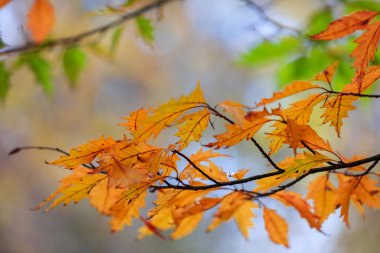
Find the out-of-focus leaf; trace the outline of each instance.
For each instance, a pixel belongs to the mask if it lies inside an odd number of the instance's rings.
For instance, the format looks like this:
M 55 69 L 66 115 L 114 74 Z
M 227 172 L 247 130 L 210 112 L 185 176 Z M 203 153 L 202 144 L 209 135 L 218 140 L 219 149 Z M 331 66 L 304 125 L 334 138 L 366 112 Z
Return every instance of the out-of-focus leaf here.
M 54 85 L 53 87 L 51 64 L 47 61 L 40 55 L 37 53 L 27 53 L 29 54 L 24 54 L 20 59 L 19 63 L 16 65 L 23 65 L 23 64 L 27 65 L 34 75 L 36 82 L 42 86 L 44 90 L 47 94 L 51 94 L 53 91 Z
M 335 59 L 331 56 L 327 55 L 325 51 L 315 46 L 311 51 L 309 56 L 304 56 L 300 57 L 293 61 L 287 64 L 283 64 L 279 69 L 278 74 L 278 88 L 283 88 L 287 84 L 295 80 L 306 80 L 311 78 L 318 72 L 322 71 L 328 67 L 328 65 L 332 63 Z
M 332 11 L 330 8 L 326 8 L 316 12 L 313 14 L 309 21 L 308 28 L 306 32 L 308 34 L 315 34 L 320 32 L 327 27 L 329 23 L 333 18 Z
M 151 20 L 146 18 L 142 16 L 140 16 L 136 18 L 136 25 L 139 33 L 142 38 L 145 42 L 149 44 L 153 42 L 154 40 L 154 28 Z
M 241 55 L 239 62 L 245 65 L 250 66 L 269 62 L 275 60 L 281 59 L 286 57 L 298 51 L 301 45 L 300 40 L 296 38 L 292 37 L 286 37 L 281 40 L 277 42 L 272 42 L 266 41 L 262 43 L 256 47 Z
M 2 103 L 5 99 L 9 89 L 10 76 L 10 72 L 7 70 L 4 62 L 0 62 L 0 100 Z
M 80 74 L 83 70 L 84 69 L 87 62 L 87 58 L 84 52 L 78 47 L 74 46 L 75 47 L 70 47 L 66 49 L 65 50 L 62 57 L 62 61 L 65 74 L 69 81 L 71 86 L 74 87 L 77 83 Z
M 54 6 L 47 0 L 35 0 L 32 6 L 29 11 L 27 18 L 27 26 L 34 41 L 38 43 L 42 42 L 52 30 L 54 25 L 55 19 L 55 13 Z
M 122 26 L 120 26 L 116 28 L 113 33 L 112 36 L 111 42 L 110 49 L 111 54 L 114 54 L 117 47 L 119 43 L 122 36 L 124 30 Z
M 345 13 L 351 13 L 357 11 L 363 10 L 367 10 L 380 11 L 380 3 L 377 1 L 353 1 L 351 2 L 347 2 L 345 5 Z

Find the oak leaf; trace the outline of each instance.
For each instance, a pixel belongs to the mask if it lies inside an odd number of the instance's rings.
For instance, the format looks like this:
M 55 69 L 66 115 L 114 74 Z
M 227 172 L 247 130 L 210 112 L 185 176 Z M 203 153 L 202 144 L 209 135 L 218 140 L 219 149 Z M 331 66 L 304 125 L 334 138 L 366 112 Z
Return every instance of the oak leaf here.
M 378 15 L 378 12 L 370 11 L 359 11 L 351 14 L 347 16 L 345 16 L 330 23 L 327 29 L 315 35 L 311 36 L 312 39 L 319 40 L 332 40 L 341 38 L 350 34 L 358 30 L 365 29 L 371 20 Z
M 285 219 L 278 215 L 276 211 L 268 208 L 264 207 L 263 213 L 263 217 L 265 222 L 265 227 L 271 240 L 276 243 L 284 245 L 285 247 L 289 247 L 288 238 L 288 225 L 285 220 Z
M 314 203 L 315 214 L 319 216 L 321 225 L 327 219 L 329 215 L 335 211 L 336 207 L 335 200 L 337 195 L 336 190 L 334 186 L 329 180 L 328 173 L 323 175 L 319 176 L 310 183 L 308 187 L 309 191 L 308 190 L 307 198 L 312 199 Z
M 281 202 L 286 206 L 291 206 L 295 208 L 299 213 L 308 223 L 311 228 L 315 228 L 320 231 L 321 226 L 320 219 L 317 215 L 312 212 L 311 207 L 307 202 L 306 200 L 302 198 L 300 194 L 293 192 L 287 192 L 281 191 L 271 196 Z

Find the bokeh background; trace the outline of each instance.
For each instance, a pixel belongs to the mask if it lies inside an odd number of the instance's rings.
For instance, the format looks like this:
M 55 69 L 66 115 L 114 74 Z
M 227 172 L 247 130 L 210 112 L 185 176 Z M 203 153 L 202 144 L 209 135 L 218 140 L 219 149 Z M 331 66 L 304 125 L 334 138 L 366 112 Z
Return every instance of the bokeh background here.
M 179 241 L 164 241 L 154 237 L 136 241 L 136 229 L 141 225 L 140 221 L 116 234 L 110 233 L 106 217 L 102 217 L 85 200 L 78 204 L 59 207 L 47 213 L 31 210 L 35 206 L 57 187 L 59 179 L 67 175 L 66 171 L 44 164 L 56 158 L 58 154 L 45 151 L 29 151 L 8 157 L 8 152 L 16 146 L 37 145 L 58 147 L 66 150 L 102 135 L 121 138 L 124 130 L 117 125 L 125 115 L 138 108 L 153 106 L 191 91 L 199 79 L 208 101 L 213 104 L 229 99 L 252 105 L 261 98 L 269 96 L 278 88 L 278 62 L 274 61 L 259 65 L 241 64 L 241 56 L 265 40 L 269 41 L 278 39 L 286 35 L 297 35 L 295 31 L 278 29 L 270 22 L 263 20 L 258 10 L 239 0 L 190 0 L 182 2 L 176 2 L 164 7 L 162 18 L 153 11 L 146 15 L 155 21 L 155 43 L 150 47 L 137 35 L 133 21 L 126 24 L 123 36 L 113 57 L 84 47 L 88 59 L 88 63 L 76 87 L 71 89 L 60 67 L 61 50 L 55 49 L 45 54 L 53 66 L 54 90 L 51 95 L 46 95 L 41 87 L 37 85 L 29 70 L 22 68 L 12 75 L 10 91 L 0 108 L 0 252 L 8 253 L 83 252 L 177 253 L 184 252 L 311 252 L 347 252 L 378 253 L 378 239 L 380 235 L 380 215 L 369 209 L 364 220 L 358 216 L 356 210 L 351 211 L 351 229 L 344 227 L 338 214 L 333 214 L 323 228 L 325 235 L 311 229 L 294 211 L 281 207 L 281 213 L 289 220 L 291 249 L 286 249 L 270 242 L 265 231 L 260 212 L 254 220 L 255 228 L 251 231 L 249 240 L 245 240 L 238 232 L 234 222 L 228 222 L 209 235 L 204 232 L 212 214 L 208 214 L 200 227 L 193 234 Z M 348 156 L 353 154 L 370 155 L 377 153 L 379 145 L 379 102 L 358 102 L 359 110 L 350 114 L 350 118 L 344 121 L 343 139 L 336 139 L 332 129 L 321 127 L 325 137 L 331 138 L 333 146 L 340 152 Z M 107 22 L 112 18 L 88 14 L 88 10 L 94 10 L 111 2 L 107 1 L 82 0 L 78 1 L 53 1 L 57 11 L 57 24 L 54 31 L 54 36 L 70 35 Z M 342 11 L 342 1 L 283 0 L 279 1 L 257 1 L 270 17 L 283 24 L 300 30 L 304 29 L 313 14 L 329 4 L 335 8 L 333 13 Z M 265 167 L 265 163 L 253 147 L 244 144 L 231 150 L 235 160 L 224 165 L 232 169 Z M 107 47 L 111 34 L 103 34 L 99 40 L 100 45 Z M 330 63 L 320 61 L 320 71 Z M 1 59 L 8 64 L 13 61 L 12 57 Z M 265 143 L 265 135 L 261 134 L 257 139 Z M 304 181 L 299 187 L 303 190 L 308 183 Z M 279 160 L 284 154 L 280 154 L 275 159 Z M 2 26 L 7 25 L 0 19 Z M 305 72 L 309 66 L 304 65 Z

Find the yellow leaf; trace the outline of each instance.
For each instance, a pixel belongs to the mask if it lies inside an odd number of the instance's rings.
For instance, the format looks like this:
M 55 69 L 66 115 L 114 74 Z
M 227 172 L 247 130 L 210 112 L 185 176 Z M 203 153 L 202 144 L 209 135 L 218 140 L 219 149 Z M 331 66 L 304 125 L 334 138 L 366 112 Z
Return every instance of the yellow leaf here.
M 244 121 L 244 123 L 240 125 L 236 124 L 226 124 L 227 131 L 221 134 L 214 136 L 217 141 L 210 143 L 205 146 L 209 147 L 213 147 L 217 149 L 222 148 L 222 147 L 227 148 L 237 144 L 245 139 L 248 140 L 254 136 L 263 126 L 265 124 L 271 120 L 264 118 L 259 118 L 252 121 Z
M 248 239 L 249 235 L 249 229 L 254 227 L 254 225 L 251 219 L 255 217 L 256 217 L 251 209 L 255 208 L 259 208 L 257 204 L 251 201 L 245 201 L 245 202 L 241 204 L 239 208 L 234 212 L 233 217 L 240 231 L 245 238 Z
M 115 142 L 110 136 L 106 140 L 103 136 L 98 140 L 93 140 L 79 146 L 70 150 L 69 156 L 62 156 L 58 159 L 50 163 L 57 166 L 63 166 L 69 169 L 72 169 L 82 165 L 83 164 L 89 163 L 93 161 L 95 157 L 106 149 L 116 144 L 116 140 Z
M 343 118 L 348 118 L 348 111 L 356 109 L 356 107 L 352 105 L 359 98 L 356 96 L 345 96 L 336 94 L 330 96 L 322 107 L 322 108 L 326 109 L 322 115 L 323 120 L 323 124 L 330 122 L 330 126 L 334 126 L 335 129 L 338 136 L 340 138 L 341 128 L 343 124 Z
M 220 206 L 218 210 L 214 215 L 214 217 L 211 223 L 207 229 L 208 232 L 213 230 L 218 227 L 221 223 L 226 221 L 232 218 L 234 218 L 242 234 L 247 238 L 248 236 L 248 229 L 253 226 L 251 219 L 254 215 L 251 209 L 259 206 L 250 200 L 244 193 L 240 192 L 233 192 L 223 197 L 222 201 L 220 202 Z
M 299 154 L 295 157 L 286 157 L 282 162 L 278 163 L 279 167 L 285 170 L 283 173 L 278 175 L 261 179 L 257 181 L 257 187 L 254 191 L 266 191 L 271 189 L 274 187 L 278 186 L 284 182 L 289 179 L 293 179 L 297 178 L 302 175 L 309 172 L 311 169 L 316 167 L 331 160 L 331 159 L 319 153 L 311 154 L 305 151 L 304 154 Z
M 276 243 L 284 245 L 285 247 L 289 247 L 288 238 L 288 225 L 285 220 L 285 219 L 278 215 L 276 211 L 268 208 L 264 207 L 263 215 L 265 223 L 265 227 L 271 240 Z
M 62 203 L 66 205 L 73 201 L 75 203 L 77 203 L 84 198 L 88 197 L 91 190 L 99 183 L 107 178 L 107 175 L 103 174 L 88 174 L 79 179 L 75 181 L 71 182 L 70 186 L 65 188 L 59 192 L 62 195 L 54 200 L 54 202 L 44 211 L 48 211 L 53 208 Z
M 111 217 L 110 223 L 112 232 L 120 231 L 125 225 L 130 226 L 132 225 L 133 218 L 138 218 L 140 215 L 140 209 L 145 207 L 145 198 L 147 194 L 147 189 L 149 186 L 149 184 L 142 184 L 141 186 L 137 186 L 126 191 L 122 193 L 122 198 L 117 201 L 111 208 L 109 214 Z
M 128 129 L 132 134 L 139 130 L 141 127 L 141 126 L 140 122 L 142 121 L 148 116 L 149 110 L 148 110 L 144 108 L 140 109 L 131 113 L 130 116 L 124 117 L 124 119 L 128 122 L 122 123 L 118 124 Z
M 166 103 L 155 109 L 151 115 L 149 115 L 140 121 L 140 126 L 137 131 L 133 133 L 134 141 L 139 140 L 146 140 L 153 135 L 153 138 L 157 137 L 161 131 L 169 126 L 177 120 L 181 116 L 185 113 L 191 110 L 200 108 L 204 108 L 205 104 L 205 100 L 199 82 L 195 89 L 191 94 L 187 96 L 183 96 L 178 99 L 173 99 Z
M 198 142 L 200 139 L 205 129 L 207 128 L 210 117 L 210 112 L 206 109 L 202 110 L 194 113 L 187 116 L 181 125 L 178 126 L 179 131 L 174 135 L 178 136 L 181 140 L 178 142 L 180 146 L 180 150 L 185 148 L 186 147 L 187 147 L 190 142 L 194 141 Z
M 28 14 L 27 21 L 27 27 L 29 30 L 34 41 L 38 43 L 42 42 L 52 30 L 54 25 L 55 17 L 55 13 L 53 5 L 47 0 L 35 0 Z
M 329 215 L 335 211 L 336 207 L 335 201 L 336 197 L 336 190 L 333 184 L 329 181 L 328 174 L 325 174 L 318 177 L 311 182 L 308 187 L 309 191 L 308 190 L 307 198 L 312 199 L 314 203 L 315 214 L 319 216 L 321 225 L 327 219 Z
M 180 222 L 176 227 L 174 231 L 171 235 L 171 238 L 176 240 L 181 238 L 189 234 L 198 226 L 201 221 L 203 217 L 203 213 L 197 213 L 197 214 L 190 216 L 186 217 L 180 221 Z
M 51 194 L 44 200 L 35 207 L 36 210 L 39 209 L 55 198 L 57 196 L 65 189 L 71 186 L 71 185 L 79 180 L 84 177 L 86 174 L 92 170 L 87 169 L 83 167 L 79 167 L 71 171 L 74 173 L 60 180 L 60 186 Z

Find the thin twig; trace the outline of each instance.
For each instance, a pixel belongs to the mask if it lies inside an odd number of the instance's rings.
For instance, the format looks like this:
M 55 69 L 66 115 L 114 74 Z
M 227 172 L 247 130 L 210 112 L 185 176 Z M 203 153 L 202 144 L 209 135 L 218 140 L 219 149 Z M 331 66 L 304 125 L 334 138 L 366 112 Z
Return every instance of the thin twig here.
M 44 150 L 55 151 L 63 154 L 67 156 L 71 155 L 67 152 L 59 148 L 50 147 L 44 146 L 24 146 L 22 147 L 18 147 L 11 150 L 8 154 L 9 155 L 13 155 L 25 150 Z M 82 166 L 83 166 L 90 169 L 94 169 L 97 167 L 90 163 L 88 164 L 82 164 Z
M 221 183 L 219 182 L 210 176 L 201 169 L 189 158 L 185 155 L 179 151 L 177 150 L 173 150 L 172 152 L 176 154 L 177 154 L 182 157 L 191 164 L 191 166 L 199 172 L 208 179 L 218 185 Z
M 76 35 L 55 39 L 46 42 L 41 44 L 35 43 L 31 43 L 18 47 L 10 47 L 0 50 L 0 56 L 5 55 L 15 55 L 26 52 L 35 51 L 42 49 L 52 48 L 60 46 L 68 46 L 76 44 L 85 39 L 94 35 L 103 33 L 109 30 L 122 24 L 127 21 L 137 17 L 153 9 L 158 8 L 163 5 L 180 0 L 160 0 L 149 4 L 135 11 L 125 14 L 121 16 L 117 19 L 105 25 L 83 32 Z

